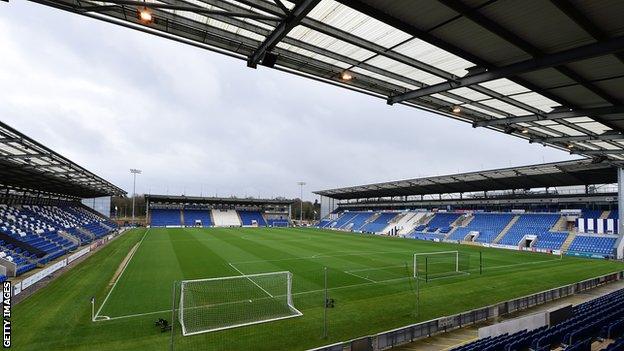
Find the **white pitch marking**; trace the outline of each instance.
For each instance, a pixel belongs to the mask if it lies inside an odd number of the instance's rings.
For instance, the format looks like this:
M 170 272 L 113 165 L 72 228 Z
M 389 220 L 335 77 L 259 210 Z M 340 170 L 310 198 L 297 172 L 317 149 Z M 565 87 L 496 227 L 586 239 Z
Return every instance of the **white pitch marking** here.
M 139 243 L 139 245 L 135 251 L 132 254 L 130 258 L 127 262 L 119 276 L 117 278 L 110 290 L 106 296 L 103 302 L 100 306 L 94 317 L 94 320 L 98 318 L 99 314 L 106 303 L 112 292 L 121 278 L 125 272 L 126 269 L 129 265 L 137 251 L 139 250 L 141 245 L 147 234 L 151 228 L 148 228 L 145 232 Z

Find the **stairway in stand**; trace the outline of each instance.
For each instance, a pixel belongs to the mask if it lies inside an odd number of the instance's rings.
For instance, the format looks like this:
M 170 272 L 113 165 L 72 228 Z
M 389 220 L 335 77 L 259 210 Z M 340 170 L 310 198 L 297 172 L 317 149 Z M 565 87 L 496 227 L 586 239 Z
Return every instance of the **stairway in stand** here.
M 493 241 L 493 243 L 497 243 L 500 242 L 505 235 L 519 219 L 520 217 L 520 215 L 515 215 L 512 219 L 498 235 Z
M 576 233 L 572 232 L 570 232 L 568 236 L 560 248 L 561 252 L 566 252 L 575 238 L 576 237 Z

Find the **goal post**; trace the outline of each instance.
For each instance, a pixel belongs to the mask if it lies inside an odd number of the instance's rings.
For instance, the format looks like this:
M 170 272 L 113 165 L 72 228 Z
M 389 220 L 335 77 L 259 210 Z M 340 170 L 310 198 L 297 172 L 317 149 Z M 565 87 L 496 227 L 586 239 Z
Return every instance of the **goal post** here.
M 287 271 L 256 274 L 181 281 L 180 288 L 179 312 L 178 316 L 184 336 L 217 331 L 301 316 L 301 312 L 295 308 L 292 297 L 292 273 Z
M 469 254 L 456 251 L 441 251 L 437 252 L 415 253 L 413 257 L 413 276 L 416 278 L 423 279 L 427 281 L 433 279 L 465 274 L 469 274 L 469 270 L 470 258 Z

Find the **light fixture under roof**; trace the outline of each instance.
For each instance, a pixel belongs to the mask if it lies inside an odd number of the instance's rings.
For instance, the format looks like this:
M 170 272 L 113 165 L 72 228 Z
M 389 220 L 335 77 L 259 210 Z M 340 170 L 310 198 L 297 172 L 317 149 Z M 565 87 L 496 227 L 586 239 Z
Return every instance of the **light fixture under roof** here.
M 137 9 L 138 13 L 137 15 L 140 22 L 144 24 L 148 24 L 152 23 L 154 19 L 152 13 L 148 8 L 145 7 Z
M 460 113 L 461 111 L 461 107 L 459 106 L 455 106 L 452 108 L 452 112 L 455 113 Z
M 349 81 L 353 79 L 354 78 L 352 74 L 351 73 L 347 71 L 343 71 L 340 76 L 341 80 L 345 81 Z

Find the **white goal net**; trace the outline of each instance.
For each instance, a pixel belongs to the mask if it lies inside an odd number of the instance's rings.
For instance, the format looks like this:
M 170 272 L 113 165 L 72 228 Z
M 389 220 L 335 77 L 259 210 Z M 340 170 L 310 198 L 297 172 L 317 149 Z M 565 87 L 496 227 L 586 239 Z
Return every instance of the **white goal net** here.
M 296 309 L 292 300 L 292 273 L 286 271 L 257 274 L 182 281 L 180 292 L 179 318 L 184 336 L 209 332 L 301 316 L 301 312 Z
M 414 277 L 426 280 L 462 274 L 468 274 L 469 268 L 469 255 L 455 251 L 442 251 L 439 252 L 415 253 L 413 259 L 413 269 Z

